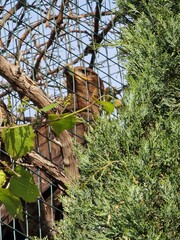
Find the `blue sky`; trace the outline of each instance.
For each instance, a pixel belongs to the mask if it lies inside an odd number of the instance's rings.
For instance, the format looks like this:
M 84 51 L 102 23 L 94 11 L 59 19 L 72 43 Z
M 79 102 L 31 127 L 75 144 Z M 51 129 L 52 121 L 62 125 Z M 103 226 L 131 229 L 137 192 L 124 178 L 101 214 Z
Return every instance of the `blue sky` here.
M 58 37 L 47 51 L 41 65 L 41 73 L 42 73 L 40 82 L 43 88 L 51 98 L 60 95 L 64 95 L 66 91 L 63 86 L 64 84 L 64 79 L 61 68 L 75 59 L 82 54 L 84 49 L 91 41 L 94 31 L 94 18 L 90 16 L 86 17 L 82 17 L 75 21 L 68 18 L 69 12 L 67 6 L 64 11 L 64 16 L 66 16 L 63 23 L 65 26 Z M 15 54 L 17 51 L 20 38 L 22 38 L 25 31 L 33 26 L 35 23 L 43 21 L 44 18 L 47 18 L 47 12 L 52 1 L 44 0 L 42 1 L 36 0 L 35 7 L 30 6 L 34 1 L 27 0 L 28 5 L 23 19 L 26 21 L 17 29 L 15 27 L 23 13 L 23 8 L 19 9 L 10 21 L 7 22 L 1 30 L 1 36 L 4 43 L 6 43 L 9 35 L 9 32 L 12 31 L 12 36 L 11 43 L 3 53 L 4 56 L 14 63 L 14 60 L 10 53 Z M 119 88 L 124 84 L 123 75 L 123 71 L 117 58 L 118 50 L 113 44 L 117 41 L 120 33 L 120 26 L 116 26 L 108 33 L 97 52 L 95 64 L 95 70 L 104 82 L 106 86 L 110 85 Z M 48 27 L 45 23 L 39 25 L 37 28 L 32 30 L 25 39 L 20 51 L 22 55 L 20 64 L 22 69 L 30 76 L 32 75 L 32 67 L 35 63 L 38 56 L 38 51 L 40 52 L 44 50 L 44 43 L 48 41 L 50 33 L 54 26 L 55 19 L 52 18 Z M 74 15 L 78 16 L 87 15 L 95 11 L 96 1 L 77 0 L 75 1 L 69 1 L 69 7 Z M 115 9 L 116 9 L 116 4 L 109 0 L 103 0 L 101 12 L 109 11 Z M 99 23 L 99 34 L 113 16 L 112 14 L 101 17 L 101 21 Z M 0 17 L 2 18 L 7 14 L 8 10 L 17 4 L 17 1 L 10 0 L 5 7 L 5 10 Z M 88 55 L 75 65 L 82 65 L 86 67 L 89 65 L 91 55 Z M 51 11 L 52 16 L 58 14 L 61 1 L 57 1 L 57 6 L 52 6 Z M 48 73 L 59 67 L 61 69 L 57 74 L 50 74 Z M 0 1 L 0 5 L 3 5 L 5 1 Z

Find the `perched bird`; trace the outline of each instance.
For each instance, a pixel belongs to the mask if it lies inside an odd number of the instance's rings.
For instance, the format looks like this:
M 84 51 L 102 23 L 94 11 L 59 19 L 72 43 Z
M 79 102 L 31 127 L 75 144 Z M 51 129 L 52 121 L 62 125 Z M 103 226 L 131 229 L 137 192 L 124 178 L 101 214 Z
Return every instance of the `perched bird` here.
M 96 104 L 96 100 L 100 98 L 100 96 L 102 96 L 104 92 L 104 86 L 103 82 L 99 77 L 95 71 L 90 68 L 85 68 L 81 66 L 76 67 L 68 66 L 64 68 L 64 74 L 66 77 L 67 92 L 70 97 L 70 103 L 67 108 L 68 111 L 73 112 L 81 110 L 78 114 L 78 116 L 82 117 L 86 122 L 87 123 L 81 123 L 77 124 L 75 129 L 74 130 L 75 135 L 76 133 L 77 138 L 77 142 L 83 144 L 85 143 L 84 136 L 84 132 L 87 132 L 88 127 L 87 127 L 89 122 L 90 123 L 94 120 L 94 116 L 99 116 L 100 112 L 99 105 Z

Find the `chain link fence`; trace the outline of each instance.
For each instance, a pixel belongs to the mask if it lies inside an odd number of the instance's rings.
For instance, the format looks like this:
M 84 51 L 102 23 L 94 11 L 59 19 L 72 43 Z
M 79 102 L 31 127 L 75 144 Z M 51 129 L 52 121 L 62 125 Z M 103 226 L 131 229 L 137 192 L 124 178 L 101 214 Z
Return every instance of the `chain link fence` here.
M 50 0 L 52 1 L 40 0 L 33 1 L 29 0 L 0 0 L 0 55 L 5 57 L 10 63 L 17 66 L 40 87 L 53 102 L 67 97 L 68 93 L 67 81 L 64 71 L 65 67 L 79 67 L 84 68 L 86 73 L 88 67 L 92 69 L 101 80 L 105 89 L 110 89 L 120 95 L 125 83 L 123 77 L 123 70 L 119 62 L 117 41 L 121 32 L 117 17 L 115 16 L 116 6 L 115 2 L 108 0 L 88 1 L 84 0 L 66 1 Z M 35 235 L 41 238 L 47 234 L 50 240 L 55 235 L 55 221 L 63 218 L 63 216 L 61 204 L 58 199 L 58 194 L 61 194 L 61 190 L 57 186 L 58 184 L 50 177 L 45 174 L 38 168 L 29 168 L 32 172 L 41 191 L 42 195 L 36 203 L 36 205 L 24 203 L 24 222 L 22 223 L 10 216 L 5 210 L 4 206 L 0 204 L 0 240 L 11 239 L 29 239 L 29 236 Z M 11 119 L 15 119 L 16 124 L 20 124 L 34 121 L 38 114 L 31 101 L 27 103 L 28 99 L 24 99 L 3 76 L 0 76 L 0 97 L 11 115 Z M 36 142 L 36 151 L 43 145 L 48 152 L 45 156 L 50 161 L 54 161 L 52 156 L 53 148 L 56 149 L 55 142 L 51 143 L 53 137 L 51 132 L 47 134 L 48 130 L 46 128 L 46 134 L 42 131 L 38 131 Z M 60 161 L 57 165 L 63 168 L 60 153 L 56 154 L 55 158 L 59 157 Z M 73 131 L 75 141 L 77 141 L 78 134 L 75 127 Z M 44 136 L 44 140 L 37 138 L 42 135 Z M 36 227 L 38 231 L 32 232 Z M 73 109 L 77 109 L 75 105 Z

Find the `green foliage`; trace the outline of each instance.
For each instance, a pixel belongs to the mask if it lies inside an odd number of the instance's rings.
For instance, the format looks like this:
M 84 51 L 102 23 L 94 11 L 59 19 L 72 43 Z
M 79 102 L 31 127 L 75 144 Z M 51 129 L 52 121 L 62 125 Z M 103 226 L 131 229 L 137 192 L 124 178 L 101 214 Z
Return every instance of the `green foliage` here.
M 6 167 L 6 172 L 8 172 L 10 181 L 6 188 L 3 187 L 6 181 L 6 173 L 1 169 L 0 182 L 1 182 L 0 189 L 0 200 L 6 207 L 9 212 L 13 217 L 17 216 L 20 219 L 22 219 L 23 210 L 21 200 L 22 199 L 28 202 L 32 202 L 36 200 L 39 195 L 38 187 L 35 184 L 32 175 L 22 167 L 18 166 L 13 170 L 6 163 L 1 161 L 1 164 Z M 14 159 L 16 160 L 32 150 L 34 148 L 34 144 L 35 136 L 32 126 L 28 125 L 18 126 L 8 127 L 4 128 L 2 132 L 2 137 L 6 152 Z
M 57 136 L 65 130 L 70 130 L 74 128 L 74 127 L 77 123 L 78 122 L 76 116 L 77 113 L 85 110 L 86 109 L 81 109 L 77 111 L 72 113 L 63 113 L 59 116 L 55 114 L 48 114 L 48 118 L 50 126 L 52 127 L 54 131 Z M 115 105 L 110 102 L 106 101 L 103 101 L 95 100 L 95 104 L 96 103 L 103 106 L 103 107 L 109 115 L 110 114 L 114 111 Z M 48 111 L 54 107 L 55 105 L 53 104 L 51 104 L 46 107 L 40 110 L 43 111 Z M 88 108 L 89 106 L 85 107 Z
M 48 240 L 48 237 L 40 238 L 39 238 L 35 236 L 33 237 L 28 238 L 31 240 Z
M 101 119 L 96 124 L 94 129 L 88 139 L 88 146 L 87 151 L 79 149 L 79 155 L 82 178 L 79 186 L 75 187 L 69 192 L 70 198 L 63 198 L 64 208 L 67 213 L 65 220 L 60 223 L 59 228 L 63 239 L 142 239 L 178 239 L 179 224 L 180 214 L 178 206 L 180 200 L 178 195 L 180 171 L 179 166 L 179 151 L 180 125 L 178 121 L 173 121 L 170 117 L 164 124 L 164 120 L 152 130 L 148 137 L 139 134 L 137 126 L 132 126 L 125 129 L 121 126 L 121 119 L 110 121 Z M 137 137 L 133 136 L 136 132 Z
M 120 58 L 124 63 L 127 72 L 126 77 L 129 86 L 126 90 L 123 99 L 123 108 L 119 109 L 119 117 L 115 119 L 98 119 L 87 138 L 88 145 L 86 149 L 79 147 L 77 151 L 80 162 L 81 181 L 70 189 L 67 197 L 61 197 L 66 214 L 63 221 L 59 222 L 59 239 L 72 240 L 96 239 L 101 240 L 155 240 L 178 240 L 180 233 L 179 223 L 180 219 L 180 211 L 179 207 L 180 197 L 179 193 L 180 185 L 179 181 L 180 175 L 179 164 L 180 160 L 179 151 L 180 144 L 179 91 L 180 84 L 179 79 L 179 40 L 180 36 L 179 23 L 179 2 L 167 0 L 147 1 L 119 1 L 120 13 L 125 24 L 119 43 L 120 49 Z
M 161 111 L 161 113 L 164 117 L 166 111 L 171 110 L 178 115 L 180 106 L 179 101 L 180 96 L 179 93 L 179 63 L 180 59 L 179 54 L 180 31 L 179 27 L 180 16 L 173 11 L 175 3 L 170 9 L 170 5 L 172 5 L 172 1 L 165 1 L 164 5 L 159 1 L 150 1 L 150 4 L 145 4 L 144 10 L 134 23 L 126 30 L 124 30 L 120 44 L 122 48 L 121 54 L 121 58 L 126 62 L 128 74 L 127 75 L 127 79 L 129 84 L 132 89 L 129 95 L 127 93 L 125 101 L 127 101 L 132 110 L 132 115 L 137 115 L 137 111 L 145 118 L 149 113 L 150 109 L 152 114 Z M 123 49 L 125 49 L 127 54 L 123 55 Z
M 21 199 L 25 200 L 27 202 L 31 202 L 36 201 L 39 195 L 39 191 L 37 186 L 35 184 L 32 175 L 22 167 L 21 166 L 17 166 L 14 171 L 14 175 L 11 177 L 9 187 L 5 188 L 0 187 L 0 202 L 2 202 L 6 207 L 9 212 L 13 217 L 17 216 L 21 220 L 23 215 L 23 210 L 22 206 Z
M 68 113 L 62 114 L 61 114 L 60 118 L 58 115 L 54 114 L 49 114 L 48 117 L 49 123 L 50 125 L 53 129 L 57 136 L 65 130 L 69 130 L 73 128 L 75 126 L 76 122 L 76 117 L 74 115 Z
M 26 153 L 31 151 L 34 147 L 34 139 L 35 137 L 34 132 L 32 126 L 27 125 L 23 126 L 16 126 L 10 127 L 3 129 L 2 136 L 3 141 L 5 145 L 5 148 L 8 154 L 15 159 L 17 159 L 21 157 L 26 154 Z
M 51 110 L 59 105 L 59 102 L 55 102 L 57 103 L 53 103 L 46 106 L 40 109 L 40 111 L 45 112 L 45 113 Z
M 11 179 L 9 188 L 12 193 L 18 197 L 21 198 L 27 202 L 32 202 L 36 201 L 39 195 L 39 191 L 37 186 L 34 184 L 34 180 L 32 174 L 24 169 L 23 167 L 19 166 L 18 165 L 15 169 L 15 172 L 19 175 L 14 175 Z
M 22 220 L 23 212 L 21 201 L 17 196 L 13 195 L 9 189 L 10 188 L 6 189 L 0 188 L 0 203 L 1 201 L 4 205 L 5 204 L 6 209 L 8 210 L 12 217 L 18 216 L 17 217 Z
M 0 170 L 0 187 L 2 187 L 5 183 L 6 179 L 6 175 L 3 170 Z
M 111 102 L 105 101 L 97 101 L 97 104 L 102 105 L 107 112 L 108 114 L 112 114 L 114 111 L 114 106 Z
M 5 204 L 6 208 L 13 217 L 16 216 L 22 220 L 22 204 L 20 198 L 27 202 L 32 202 L 36 201 L 37 197 L 39 196 L 39 192 L 37 187 L 34 182 L 32 174 L 31 174 L 22 167 L 18 166 L 13 171 L 9 165 L 5 162 L 1 161 L 1 163 L 6 169 L 10 175 L 10 183 L 6 189 L 3 188 L 6 182 L 6 173 L 2 170 L 0 170 L 0 201 Z M 9 127 L 4 128 L 2 132 L 2 139 L 5 146 L 5 150 L 12 158 L 16 160 L 24 156 L 34 148 L 35 136 L 33 126 L 28 124 L 18 126 L 16 125 Z M 69 130 L 73 128 L 77 122 L 76 117 L 76 112 L 74 113 L 61 113 L 60 116 L 53 114 L 48 114 L 48 120 L 50 125 L 54 131 L 57 136 L 64 130 Z M 39 110 L 39 112 L 47 112 L 51 110 L 56 107 L 60 103 L 53 103 Z M 100 104 L 103 105 L 106 110 L 110 112 L 114 107 L 111 103 L 107 102 L 100 101 Z M 20 106 L 20 112 L 23 112 L 27 103 L 26 99 L 24 99 L 24 105 Z M 68 99 L 67 101 L 64 106 L 68 105 Z

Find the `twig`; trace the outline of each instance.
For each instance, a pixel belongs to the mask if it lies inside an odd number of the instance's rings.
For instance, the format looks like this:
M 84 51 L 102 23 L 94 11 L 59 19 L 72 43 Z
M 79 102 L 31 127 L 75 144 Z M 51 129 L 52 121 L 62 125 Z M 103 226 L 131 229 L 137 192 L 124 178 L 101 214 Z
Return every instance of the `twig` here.
M 25 10 L 24 8 L 23 12 L 19 18 L 17 24 L 13 30 L 9 32 L 8 38 L 7 41 L 6 48 L 8 48 L 10 44 L 12 37 L 14 33 L 18 28 L 19 26 L 20 28 L 21 23 L 22 25 L 24 14 L 25 16 Z M 17 48 L 17 53 L 18 53 L 19 48 L 18 50 Z M 17 56 L 18 54 L 16 54 L 16 58 Z
M 11 172 L 15 174 L 16 176 L 20 177 L 20 174 L 17 173 L 11 168 L 3 161 L 0 159 L 0 163 L 4 166 Z
M 100 1 L 96 3 L 95 17 L 94 24 L 94 31 L 93 42 L 97 42 L 98 35 L 99 29 L 100 13 L 101 6 L 102 2 L 102 0 L 100 0 Z M 97 49 L 95 49 L 94 51 L 93 49 L 91 60 L 89 66 L 91 68 L 93 68 L 94 63 L 96 56 Z
M 10 86 L 9 88 L 5 90 L 5 91 L 0 94 L 0 98 L 6 97 L 5 96 L 10 94 L 13 90 Z M 1 88 L 1 84 L 0 86 Z
M 34 71 L 34 75 L 36 79 L 36 74 L 38 70 L 40 63 L 40 62 L 43 57 L 45 53 L 49 48 L 52 44 L 55 38 L 56 34 L 57 32 L 57 34 L 61 31 L 62 27 L 63 19 L 64 3 L 62 0 L 61 5 L 58 17 L 56 21 L 56 25 L 54 29 L 51 32 L 50 37 L 47 43 L 46 42 L 46 47 L 44 49 L 40 54 L 35 64 Z
M 24 7 L 25 3 L 26 5 L 26 0 L 19 0 L 17 4 L 8 11 L 7 13 L 0 22 L 0 30 L 4 25 L 10 18 L 14 13 L 22 7 Z
M 83 53 L 78 56 L 80 57 L 78 57 L 74 60 L 68 64 L 68 66 L 73 65 L 79 62 L 79 60 L 80 60 L 85 56 L 86 56 L 91 53 L 92 54 L 94 50 L 92 49 L 94 49 L 94 45 L 99 44 L 103 41 L 104 38 L 114 25 L 118 19 L 115 15 L 111 21 L 110 19 L 110 21 L 101 32 L 96 38 L 96 39 L 95 43 L 93 40 L 84 50 Z M 64 68 L 64 67 L 60 68 L 58 69 L 61 70 Z

